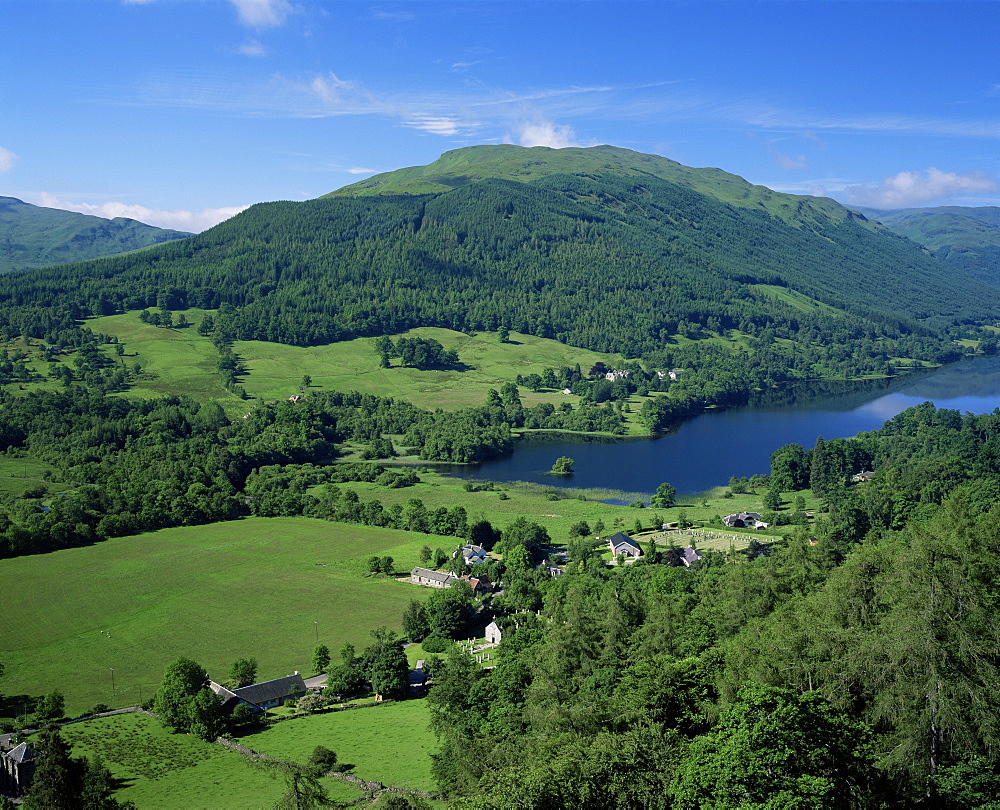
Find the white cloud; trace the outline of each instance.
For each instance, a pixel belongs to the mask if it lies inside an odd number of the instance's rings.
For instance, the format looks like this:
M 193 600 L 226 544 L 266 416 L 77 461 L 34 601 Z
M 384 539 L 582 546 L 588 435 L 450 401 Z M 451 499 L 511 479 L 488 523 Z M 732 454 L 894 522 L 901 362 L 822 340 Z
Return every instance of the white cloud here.
M 266 48 L 257 40 L 250 40 L 239 47 L 238 52 L 243 55 L 253 57 L 258 57 L 265 56 L 267 53 Z
M 859 185 L 847 187 L 846 191 L 851 201 L 857 204 L 886 209 L 905 208 L 937 200 L 951 199 L 978 193 L 1000 191 L 1000 183 L 996 178 L 981 172 L 956 173 L 943 172 L 931 166 L 924 173 L 904 171 L 886 179 L 877 185 Z
M 289 14 L 295 11 L 294 7 L 285 0 L 230 0 L 237 12 L 241 23 L 254 28 L 266 28 L 279 26 L 283 24 Z
M 144 5 L 153 2 L 153 0 L 121 0 L 123 5 Z
M 17 157 L 14 153 L 0 146 L 0 173 L 8 171 L 13 168 L 13 166 Z
M 107 218 L 124 217 L 159 227 L 191 232 L 201 232 L 245 210 L 248 206 L 238 206 L 214 208 L 206 208 L 199 211 L 176 209 L 171 211 L 149 208 L 145 206 L 112 201 L 99 204 L 79 203 L 61 200 L 50 193 L 42 192 L 34 202 L 41 206 L 62 209 Z
M 457 135 L 462 130 L 462 125 L 456 119 L 449 117 L 419 116 L 415 116 L 407 120 L 403 120 L 404 125 L 416 129 L 434 134 L 445 136 Z
M 518 127 L 514 140 L 522 146 L 545 146 L 555 148 L 563 148 L 581 145 L 576 141 L 575 133 L 572 128 L 566 125 L 558 125 L 548 121 L 532 121 L 534 122 L 523 123 Z
M 348 173 L 353 175 L 368 174 L 372 174 L 377 173 L 375 169 L 366 168 L 362 167 L 354 167 L 346 169 Z

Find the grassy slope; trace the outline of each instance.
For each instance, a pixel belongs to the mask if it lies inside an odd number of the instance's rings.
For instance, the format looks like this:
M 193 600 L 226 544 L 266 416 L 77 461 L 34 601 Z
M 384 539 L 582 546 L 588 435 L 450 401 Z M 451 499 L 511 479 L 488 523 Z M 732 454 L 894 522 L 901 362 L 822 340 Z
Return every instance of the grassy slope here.
M 430 753 L 435 747 L 435 739 L 429 728 L 429 714 L 426 701 L 421 699 L 392 703 L 377 707 L 316 715 L 275 724 L 264 730 L 242 738 L 241 743 L 255 750 L 304 763 L 317 745 L 323 745 L 335 751 L 340 763 L 354 765 L 352 773 L 364 779 L 378 780 L 388 785 L 419 790 L 433 790 L 434 786 L 430 773 Z
M 0 616 L 0 647 L 6 667 L 2 690 L 8 695 L 39 695 L 58 687 L 67 697 L 67 713 L 75 714 L 96 704 L 129 705 L 152 694 L 166 665 L 182 654 L 200 662 L 215 678 L 225 678 L 235 657 L 257 656 L 262 680 L 308 668 L 318 622 L 319 638 L 334 650 L 348 640 L 360 648 L 370 642 L 369 630 L 384 625 L 399 630 L 402 611 L 411 599 L 426 597 L 427 591 L 385 578 L 365 578 L 362 562 L 371 554 L 391 555 L 402 573 L 417 564 L 419 549 L 426 543 L 439 544 L 442 538 L 361 526 L 335 524 L 303 518 L 270 518 L 166 530 L 106 542 L 90 547 L 0 561 L 0 579 L 7 604 L 19 607 Z M 110 668 L 114 668 L 116 695 L 111 694 Z
M 580 365 L 584 372 L 598 360 L 614 367 L 622 358 L 573 347 L 551 340 L 512 332 L 509 343 L 501 345 L 495 332 L 472 335 L 445 329 L 428 327 L 411 330 L 407 335 L 436 339 L 449 349 L 455 349 L 468 370 L 459 371 L 400 368 L 381 369 L 370 339 L 358 339 L 308 348 L 261 341 L 237 341 L 233 348 L 244 361 L 249 371 L 241 383 L 251 396 L 268 400 L 282 399 L 299 392 L 303 374 L 311 376 L 313 390 L 354 390 L 409 400 L 420 407 L 451 409 L 484 403 L 487 391 L 513 381 L 518 374 L 541 373 L 545 368 Z M 183 329 L 165 329 L 142 323 L 135 312 L 88 320 L 87 324 L 93 331 L 117 337 L 125 345 L 126 363 L 138 362 L 155 377 L 137 382 L 127 396 L 157 396 L 170 393 L 187 394 L 200 401 L 216 400 L 232 414 L 248 406 L 221 386 L 216 368 L 218 354 L 210 340 L 197 334 L 196 326 L 205 312 L 187 309 L 184 313 L 193 326 Z M 567 399 L 575 404 L 580 398 L 550 391 L 535 393 L 523 388 L 522 397 L 526 406 L 546 401 L 558 404 Z
M 100 755 L 115 778 L 124 784 L 115 794 L 117 799 L 132 801 L 140 808 L 209 808 L 223 810 L 273 806 L 283 792 L 285 786 L 262 771 L 250 767 L 238 753 L 187 735 L 171 734 L 155 719 L 140 713 L 92 720 L 64 727 L 63 735 L 73 746 L 73 756 Z
M 250 654 L 259 659 L 261 679 L 307 669 L 318 623 L 319 639 L 336 651 L 346 640 L 361 648 L 370 642 L 369 630 L 382 625 L 399 630 L 402 612 L 411 599 L 427 597 L 428 591 L 385 578 L 364 577 L 364 560 L 372 554 L 392 556 L 401 574 L 417 565 L 422 545 L 448 550 L 458 542 L 452 538 L 297 518 L 252 518 L 243 521 L 165 530 L 42 555 L 0 560 L 0 577 L 8 603 L 19 608 L 0 615 L 0 647 L 6 667 L 2 690 L 8 695 L 40 695 L 58 687 L 67 697 L 67 711 L 73 715 L 96 704 L 131 705 L 152 694 L 166 664 L 183 654 L 199 662 L 215 677 L 224 678 L 233 659 Z M 703 497 L 685 498 L 673 509 L 643 509 L 568 498 L 551 501 L 541 487 L 506 486 L 507 500 L 500 500 L 499 492 L 466 492 L 457 480 L 432 473 L 421 473 L 422 484 L 390 491 L 362 483 L 346 485 L 358 491 L 363 501 L 378 497 L 386 505 L 419 497 L 428 508 L 463 506 L 472 520 L 485 517 L 501 528 L 523 515 L 544 525 L 557 545 L 566 541 L 573 522 L 604 520 L 607 534 L 619 527 L 631 533 L 638 518 L 649 529 L 655 516 L 672 523 L 683 508 L 689 521 L 760 508 L 762 494 L 722 498 L 722 489 Z M 113 666 L 117 695 L 110 693 Z
M 573 366 L 578 362 L 585 372 L 598 360 L 613 366 L 622 358 L 568 346 L 552 340 L 514 333 L 509 343 L 501 345 L 495 333 L 482 333 L 472 336 L 446 329 L 425 327 L 408 331 L 407 336 L 437 339 L 445 348 L 457 350 L 462 363 L 473 368 L 464 371 L 428 370 L 395 367 L 382 370 L 370 339 L 358 339 L 324 346 L 304 348 L 264 342 L 237 342 L 233 347 L 251 370 L 244 384 L 250 394 L 268 399 L 284 397 L 297 392 L 302 374 L 309 373 L 315 386 L 342 391 L 353 390 L 405 399 L 421 407 L 451 409 L 484 403 L 489 387 L 498 389 L 505 383 L 513 382 L 518 374 L 540 373 L 547 367 Z M 568 399 L 560 393 L 548 392 L 535 394 L 523 388 L 522 396 L 526 406 L 547 400 L 557 404 Z

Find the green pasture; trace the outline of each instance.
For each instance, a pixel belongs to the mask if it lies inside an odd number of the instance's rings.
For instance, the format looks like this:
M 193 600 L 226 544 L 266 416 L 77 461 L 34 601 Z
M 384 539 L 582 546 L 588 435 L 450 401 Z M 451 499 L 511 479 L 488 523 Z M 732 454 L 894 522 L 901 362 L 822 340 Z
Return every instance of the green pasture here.
M 205 311 L 193 309 L 183 311 L 191 325 L 182 329 L 165 328 L 143 323 L 135 312 L 90 319 L 86 324 L 92 331 L 113 336 L 124 346 L 125 353 L 120 359 L 109 347 L 105 347 L 110 357 L 129 366 L 139 362 L 143 370 L 142 376 L 129 391 L 129 396 L 150 397 L 169 395 L 187 395 L 199 401 L 219 401 L 228 410 L 239 409 L 241 401 L 222 386 L 217 367 L 219 355 L 211 341 L 197 333 L 197 325 L 205 315 Z
M 335 653 L 345 641 L 361 649 L 371 642 L 370 631 L 382 625 L 400 631 L 402 613 L 410 600 L 427 598 L 428 590 L 389 578 L 365 576 L 363 563 L 369 555 L 392 556 L 401 575 L 417 564 L 421 546 L 442 544 L 443 537 L 300 518 L 252 518 L 206 526 L 169 529 L 41 555 L 0 560 L 0 584 L 7 607 L 0 615 L 0 659 L 6 667 L 0 690 L 7 696 L 5 715 L 20 713 L 25 696 L 39 696 L 57 688 L 65 694 L 68 714 L 74 715 L 100 702 L 113 706 L 133 705 L 152 696 L 166 665 L 182 655 L 201 663 L 216 680 L 226 679 L 232 660 L 244 656 L 257 657 L 261 681 L 299 670 L 306 674 L 317 637 Z
M 363 338 L 315 347 L 297 347 L 257 341 L 237 341 L 233 348 L 251 370 L 243 382 L 249 394 L 266 399 L 284 398 L 298 392 L 303 374 L 310 375 L 313 387 L 345 391 L 354 390 L 409 400 L 420 407 L 452 409 L 483 404 L 487 390 L 514 381 L 518 374 L 541 373 L 545 368 L 580 365 L 585 372 L 598 360 L 611 365 L 622 362 L 620 357 L 567 346 L 556 341 L 512 332 L 509 343 L 500 343 L 496 333 L 486 332 L 472 336 L 447 329 L 423 327 L 408 331 L 405 335 L 438 340 L 445 348 L 455 350 L 467 370 L 422 370 L 398 367 L 382 369 L 371 339 Z M 549 401 L 558 404 L 568 397 L 552 391 L 535 393 L 523 388 L 522 397 L 526 405 Z M 578 397 L 569 397 L 569 401 L 577 403 Z
M 375 705 L 366 708 L 311 715 L 274 724 L 263 730 L 241 738 L 241 743 L 257 751 L 304 763 L 317 745 L 322 745 L 336 752 L 339 763 L 354 766 L 350 772 L 363 779 L 379 781 L 386 785 L 419 790 L 434 790 L 434 783 L 430 774 L 430 754 L 436 747 L 436 740 L 429 727 L 429 711 L 424 698 Z
M 99 755 L 121 786 L 115 793 L 116 799 L 133 801 L 138 808 L 239 810 L 273 807 L 284 791 L 284 783 L 249 765 L 239 753 L 185 734 L 170 733 L 157 719 L 141 714 L 131 714 L 96 719 L 66 726 L 62 730 L 63 737 L 73 745 L 73 756 Z M 359 794 L 354 789 L 352 799 Z
M 598 360 L 614 367 L 623 358 L 573 347 L 547 339 L 512 332 L 508 343 L 501 343 L 496 333 L 489 332 L 472 335 L 441 328 L 421 327 L 404 334 L 434 339 L 458 353 L 465 370 L 423 370 L 397 367 L 383 369 L 369 337 L 318 346 L 302 347 L 262 341 L 235 341 L 233 348 L 249 370 L 240 383 L 256 399 L 275 400 L 311 390 L 353 390 L 405 399 L 421 407 L 450 409 L 483 404 L 488 390 L 514 381 L 518 374 L 541 373 L 545 368 L 580 365 L 585 372 Z M 166 394 L 187 394 L 201 401 L 218 400 L 229 410 L 247 407 L 221 386 L 217 370 L 218 353 L 209 338 L 198 335 L 196 327 L 207 312 L 191 308 L 183 312 L 191 325 L 183 329 L 168 329 L 143 323 L 135 312 L 89 319 L 86 324 L 94 331 L 114 336 L 124 345 L 126 364 L 138 362 L 149 375 L 132 386 L 129 396 L 154 396 Z M 547 401 L 557 404 L 567 400 L 576 404 L 580 398 L 551 391 L 535 392 L 523 388 L 522 397 L 527 406 Z M 301 388 L 304 375 L 311 377 L 311 389 Z
M 530 483 L 496 483 L 493 491 L 466 492 L 465 482 L 439 473 L 423 470 L 418 474 L 421 482 L 404 488 L 387 489 L 373 483 L 351 482 L 339 486 L 356 491 L 362 501 L 378 499 L 387 507 L 397 503 L 404 506 L 410 498 L 419 498 L 430 511 L 443 507 L 463 506 L 466 510 L 470 522 L 486 518 L 496 527 L 503 528 L 522 516 L 544 526 L 555 543 L 559 546 L 569 540 L 569 527 L 584 520 L 593 528 L 598 519 L 605 523 L 604 536 L 620 530 L 632 535 L 637 519 L 647 531 L 654 526 L 654 516 L 659 516 L 662 523 L 676 522 L 683 515 L 688 522 L 709 521 L 718 516 L 747 511 L 765 512 L 762 503 L 764 491 L 723 497 L 727 488 L 718 487 L 698 495 L 679 496 L 677 505 L 668 509 L 647 507 L 642 508 L 604 503 L 594 499 L 639 500 L 641 493 L 597 492 L 550 488 Z M 819 501 L 806 492 L 784 494 L 784 510 L 791 510 L 795 494 L 806 495 L 807 509 L 819 509 Z M 434 536 L 428 545 L 449 550 L 458 540 Z M 788 532 L 791 527 L 781 526 L 752 535 L 779 536 Z

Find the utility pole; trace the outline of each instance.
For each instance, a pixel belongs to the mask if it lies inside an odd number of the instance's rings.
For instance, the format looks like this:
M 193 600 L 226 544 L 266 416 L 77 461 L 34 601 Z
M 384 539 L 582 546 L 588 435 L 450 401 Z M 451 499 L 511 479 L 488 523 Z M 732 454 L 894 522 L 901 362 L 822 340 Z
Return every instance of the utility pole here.
M 316 638 L 316 642 L 317 646 L 319 644 L 318 633 L 318 621 L 314 621 L 315 632 Z
M 112 693 L 114 697 L 116 693 L 114 677 L 114 668 L 112 667 L 108 669 L 110 669 L 111 675 Z

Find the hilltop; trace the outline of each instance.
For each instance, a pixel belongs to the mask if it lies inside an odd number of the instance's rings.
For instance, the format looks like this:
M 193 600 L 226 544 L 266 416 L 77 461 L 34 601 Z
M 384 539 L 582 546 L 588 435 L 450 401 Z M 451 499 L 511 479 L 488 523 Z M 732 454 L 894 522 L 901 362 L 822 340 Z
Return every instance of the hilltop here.
M 0 273 L 81 261 L 130 251 L 173 240 L 187 238 L 190 234 L 174 230 L 158 228 L 135 220 L 121 217 L 110 219 L 29 204 L 13 197 L 0 197 Z

